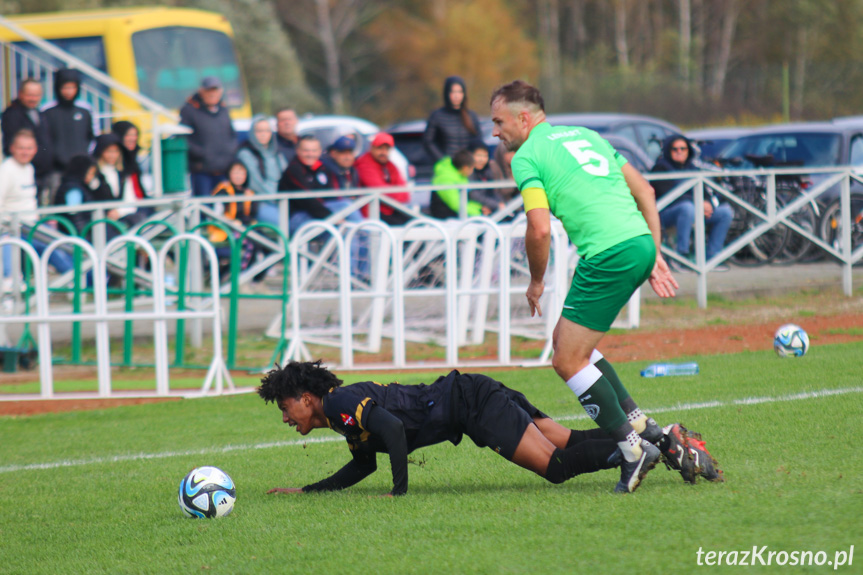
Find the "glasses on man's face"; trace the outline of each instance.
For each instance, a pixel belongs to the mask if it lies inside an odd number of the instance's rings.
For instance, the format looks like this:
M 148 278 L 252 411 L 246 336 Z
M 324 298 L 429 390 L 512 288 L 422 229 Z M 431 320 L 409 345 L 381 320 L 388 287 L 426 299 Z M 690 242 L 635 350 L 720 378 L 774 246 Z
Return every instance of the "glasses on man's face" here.
M 673 147 L 672 146 L 671 151 L 674 152 L 688 151 L 688 148 L 684 146 L 685 147 Z

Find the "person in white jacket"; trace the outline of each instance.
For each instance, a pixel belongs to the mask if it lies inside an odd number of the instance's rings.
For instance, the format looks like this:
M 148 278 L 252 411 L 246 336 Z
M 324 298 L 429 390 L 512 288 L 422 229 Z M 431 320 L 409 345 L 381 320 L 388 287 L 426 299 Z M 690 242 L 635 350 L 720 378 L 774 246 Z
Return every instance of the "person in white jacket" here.
M 25 129 L 14 134 L 9 150 L 10 154 L 0 165 L 0 229 L 8 232 L 14 217 L 21 225 L 21 237 L 26 239 L 30 231 L 39 219 L 37 212 L 37 188 L 32 161 L 38 150 L 37 140 L 33 132 Z M 2 251 L 4 292 L 9 291 L 13 270 L 12 261 L 13 247 L 5 244 Z M 56 249 L 51 256 L 49 262 L 58 272 L 63 273 L 71 269 L 73 265 L 70 254 Z M 41 256 L 47 245 L 34 237 L 30 243 Z

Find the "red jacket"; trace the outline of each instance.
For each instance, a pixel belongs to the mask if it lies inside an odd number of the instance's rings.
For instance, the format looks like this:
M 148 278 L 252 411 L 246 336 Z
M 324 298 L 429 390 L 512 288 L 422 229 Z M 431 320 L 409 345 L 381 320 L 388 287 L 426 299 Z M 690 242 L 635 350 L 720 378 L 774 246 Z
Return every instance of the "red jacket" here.
M 387 187 L 406 187 L 406 183 L 396 166 L 389 160 L 384 166 L 378 162 L 367 152 L 359 157 L 355 162 L 354 166 L 358 174 L 360 186 L 368 188 Z M 407 203 L 410 199 L 410 193 L 406 191 L 385 194 L 389 197 L 402 203 Z M 381 215 L 390 215 L 395 211 L 392 207 L 382 203 L 380 207 Z M 367 217 L 367 206 L 363 208 L 363 212 Z

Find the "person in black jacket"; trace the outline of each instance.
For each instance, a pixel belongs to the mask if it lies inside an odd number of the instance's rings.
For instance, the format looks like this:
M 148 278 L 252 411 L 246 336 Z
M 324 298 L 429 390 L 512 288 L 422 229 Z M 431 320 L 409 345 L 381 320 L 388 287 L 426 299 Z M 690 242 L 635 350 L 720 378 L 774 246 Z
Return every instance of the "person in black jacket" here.
M 47 120 L 44 114 L 39 109 L 43 94 L 42 84 L 38 80 L 31 78 L 27 78 L 20 84 L 17 98 L 13 100 L 0 117 L 0 130 L 2 130 L 2 146 L 3 156 L 10 156 L 10 147 L 14 136 L 22 130 L 29 130 L 34 134 L 37 144 L 37 152 L 32 161 L 34 169 L 40 204 L 49 203 L 49 198 L 44 196 L 49 187 L 48 178 L 53 168 L 53 149 Z
M 464 81 L 459 76 L 451 76 L 445 80 L 443 94 L 444 106 L 432 112 L 428 119 L 425 131 L 423 135 L 423 144 L 434 165 L 445 156 L 452 157 L 456 152 L 468 148 L 473 141 L 479 138 L 479 120 L 476 114 L 468 108 L 468 102 L 467 93 Z
M 238 148 L 238 142 L 228 110 L 222 103 L 223 88 L 220 80 L 212 75 L 203 79 L 199 90 L 185 103 L 180 112 L 180 123 L 192 128 L 193 132 L 187 137 L 189 166 L 193 196 L 208 196 L 217 185 L 226 178 L 227 168 L 235 158 Z
M 322 149 L 320 141 L 313 136 L 307 135 L 299 138 L 297 145 L 295 157 L 289 163 L 280 180 L 278 187 L 279 191 L 295 191 L 299 192 L 332 190 L 338 188 L 337 178 L 320 160 Z M 319 198 L 297 198 L 289 200 L 289 209 L 290 213 L 289 228 L 291 235 L 303 224 L 314 219 L 324 219 L 332 215 L 332 211 L 325 205 L 325 201 Z
M 693 191 L 690 189 L 660 212 L 660 221 L 663 228 L 676 227 L 676 250 L 680 255 L 688 256 L 695 217 L 695 212 Z M 705 223 L 709 229 L 706 245 L 706 256 L 708 260 L 723 248 L 727 234 L 734 216 L 733 208 L 726 203 L 722 203 L 705 187 L 704 209 Z M 695 162 L 694 150 L 689 139 L 678 134 L 665 138 L 661 155 L 652 169 L 652 173 L 679 172 L 693 172 L 701 170 Z M 686 180 L 656 180 L 651 182 L 655 190 L 657 200 Z M 721 263 L 713 271 L 724 271 L 729 268 Z M 676 266 L 682 270 L 689 269 L 682 266 Z
M 394 483 L 390 495 L 405 495 L 408 489 L 408 454 L 417 449 L 446 441 L 458 445 L 465 434 L 479 447 L 488 447 L 508 460 L 539 475 L 552 483 L 561 483 L 577 475 L 616 467 L 620 463 L 613 457 L 617 443 L 601 429 L 573 430 L 560 425 L 528 401 L 524 395 L 483 374 L 462 374 L 454 370 L 429 385 L 408 385 L 361 382 L 342 387 L 342 381 L 318 362 L 292 362 L 265 374 L 257 391 L 265 403 L 274 403 L 282 412 L 282 420 L 304 436 L 314 429 L 330 428 L 345 437 L 353 458 L 332 476 L 301 488 L 273 488 L 267 493 L 301 493 L 340 490 L 358 483 L 376 470 L 376 453 L 388 453 Z M 692 442 L 678 424 L 673 424 L 661 440 L 672 454 L 698 449 L 705 478 L 708 466 L 717 481 L 720 475 L 702 442 Z M 695 463 L 684 460 L 687 474 L 694 480 Z
M 78 70 L 64 68 L 56 71 L 54 85 L 56 102 L 47 106 L 43 112 L 48 125 L 53 154 L 53 170 L 58 173 L 63 173 L 72 157 L 87 154 L 95 137 L 92 115 L 88 109 L 76 101 L 80 93 L 81 80 Z

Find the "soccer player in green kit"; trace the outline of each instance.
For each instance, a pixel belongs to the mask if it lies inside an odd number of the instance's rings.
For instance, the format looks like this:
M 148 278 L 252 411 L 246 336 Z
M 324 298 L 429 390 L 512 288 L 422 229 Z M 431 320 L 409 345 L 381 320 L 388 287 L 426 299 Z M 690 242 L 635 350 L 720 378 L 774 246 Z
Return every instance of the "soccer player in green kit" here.
M 570 388 L 593 420 L 617 442 L 624 459 L 616 492 L 631 493 L 662 455 L 663 430 L 642 412 L 621 383 L 612 366 L 595 348 L 636 289 L 646 280 L 660 297 L 673 297 L 678 286 L 659 251 L 660 225 L 652 187 L 609 143 L 593 131 L 579 127 L 553 127 L 545 121 L 544 103 L 539 90 L 523 81 L 514 81 L 495 90 L 490 101 L 495 134 L 507 150 L 515 151 L 511 170 L 524 200 L 527 222 L 525 241 L 531 279 L 526 295 L 532 314 L 542 314 L 539 301 L 544 289 L 544 278 L 549 256 L 551 214 L 560 220 L 570 240 L 577 247 L 580 258 L 553 337 L 554 348 L 553 367 Z

